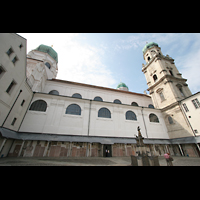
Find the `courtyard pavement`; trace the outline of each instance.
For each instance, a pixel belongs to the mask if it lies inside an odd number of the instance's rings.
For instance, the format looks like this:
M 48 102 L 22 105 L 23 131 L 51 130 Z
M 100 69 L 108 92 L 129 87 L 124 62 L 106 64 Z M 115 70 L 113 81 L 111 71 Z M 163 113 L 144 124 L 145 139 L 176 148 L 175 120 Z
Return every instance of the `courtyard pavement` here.
M 7 157 L 5 158 L 0 158 L 0 166 L 131 166 L 131 157 L 86 157 L 88 158 L 82 157 L 67 157 L 63 158 L 37 157 Z M 174 159 L 173 164 L 175 166 L 200 166 L 200 158 L 187 157 L 173 156 Z M 167 166 L 165 158 L 162 155 L 159 159 L 160 166 Z

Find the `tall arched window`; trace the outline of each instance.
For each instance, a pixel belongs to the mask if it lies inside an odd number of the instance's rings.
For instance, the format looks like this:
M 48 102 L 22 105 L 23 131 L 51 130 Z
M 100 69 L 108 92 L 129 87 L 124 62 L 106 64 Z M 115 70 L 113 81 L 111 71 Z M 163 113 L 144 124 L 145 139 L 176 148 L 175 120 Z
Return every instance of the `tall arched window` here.
M 185 96 L 182 89 L 182 85 L 178 84 L 175 86 L 177 86 L 180 92 L 182 97 L 186 97 Z
M 47 107 L 47 103 L 43 100 L 37 100 L 33 102 L 30 107 L 29 110 L 36 111 L 38 111 L 45 112 Z
M 59 92 L 56 90 L 52 90 L 48 93 L 50 94 L 57 95 L 59 95 Z
M 72 95 L 72 97 L 82 99 L 82 96 L 80 94 L 76 93 Z
M 155 114 L 151 113 L 149 116 L 149 118 L 150 122 L 154 122 L 159 123 L 159 119 L 158 118 Z
M 173 124 L 173 120 L 171 116 L 168 116 L 168 118 L 169 124 Z
M 133 106 L 137 106 L 139 105 L 135 102 L 132 102 L 131 105 Z
M 107 118 L 111 118 L 111 112 L 106 108 L 103 108 L 99 109 L 98 113 L 98 117 Z
M 121 101 L 117 99 L 116 99 L 112 102 L 119 104 L 121 104 Z
M 81 109 L 79 105 L 75 104 L 72 104 L 68 106 L 66 110 L 65 114 L 77 115 L 81 115 Z
M 94 98 L 94 101 L 99 101 L 103 102 L 103 99 L 100 97 L 98 96 Z
M 126 114 L 126 120 L 133 120 L 137 121 L 137 118 L 134 112 L 130 111 L 127 111 Z
M 154 82 L 158 79 L 156 74 L 153 76 Z

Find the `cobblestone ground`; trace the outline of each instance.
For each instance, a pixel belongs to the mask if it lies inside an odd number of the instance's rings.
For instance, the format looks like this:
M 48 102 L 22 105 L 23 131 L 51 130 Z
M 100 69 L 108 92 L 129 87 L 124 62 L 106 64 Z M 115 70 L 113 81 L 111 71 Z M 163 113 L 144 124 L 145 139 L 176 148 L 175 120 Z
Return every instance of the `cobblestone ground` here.
M 0 166 L 130 166 L 131 164 L 131 158 L 129 157 L 111 157 L 107 158 L 99 157 L 77 158 L 70 157 L 64 158 L 59 158 L 39 157 L 29 158 L 23 157 L 17 158 L 8 157 L 4 158 L 0 158 Z M 173 159 L 174 157 L 173 165 L 176 166 L 200 166 L 200 158 L 186 157 L 182 157 L 174 156 Z M 160 166 L 167 166 L 166 161 L 163 157 L 159 157 L 159 160 Z

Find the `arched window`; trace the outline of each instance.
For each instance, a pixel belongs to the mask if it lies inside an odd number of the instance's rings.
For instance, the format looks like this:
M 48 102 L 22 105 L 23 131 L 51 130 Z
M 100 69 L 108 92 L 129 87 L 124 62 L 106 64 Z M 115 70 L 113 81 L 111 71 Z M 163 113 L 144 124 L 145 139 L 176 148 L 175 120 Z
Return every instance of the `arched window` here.
M 154 82 L 158 79 L 156 74 L 153 76 Z
M 154 122 L 159 123 L 159 119 L 158 118 L 155 114 L 151 113 L 149 116 L 149 118 L 150 122 Z
M 37 100 L 33 102 L 30 107 L 29 110 L 38 111 L 45 112 L 47 107 L 47 103 L 43 100 Z
M 50 63 L 46 62 L 45 64 L 50 70 L 51 66 Z
M 121 101 L 117 99 L 116 99 L 112 102 L 119 104 L 121 104 Z
M 150 105 L 149 103 L 148 108 L 154 108 L 154 107 L 151 103 Z
M 139 105 L 135 102 L 132 102 L 131 105 L 133 106 L 137 106 Z
M 100 97 L 98 96 L 94 98 L 94 101 L 99 101 L 103 102 L 103 99 Z
M 148 55 L 148 60 L 149 62 L 150 58 Z
M 177 86 L 180 92 L 182 97 L 186 97 L 185 96 L 182 89 L 182 85 L 178 84 L 175 86 Z
M 170 69 L 169 71 L 172 77 L 173 76 L 174 76 L 172 71 Z
M 50 94 L 57 95 L 59 95 L 59 92 L 56 90 L 52 90 L 48 93 Z
M 134 112 L 130 111 L 127 111 L 126 114 L 126 120 L 133 120 L 137 121 L 137 118 Z
M 168 116 L 168 118 L 169 124 L 173 124 L 173 120 L 171 116 Z
M 111 112 L 106 108 L 103 108 L 99 109 L 98 113 L 98 117 L 107 118 L 111 118 Z
M 82 96 L 80 94 L 76 93 L 72 95 L 72 97 L 82 99 Z
M 81 109 L 79 105 L 75 104 L 72 104 L 68 106 L 66 110 L 65 114 L 77 115 L 81 115 Z

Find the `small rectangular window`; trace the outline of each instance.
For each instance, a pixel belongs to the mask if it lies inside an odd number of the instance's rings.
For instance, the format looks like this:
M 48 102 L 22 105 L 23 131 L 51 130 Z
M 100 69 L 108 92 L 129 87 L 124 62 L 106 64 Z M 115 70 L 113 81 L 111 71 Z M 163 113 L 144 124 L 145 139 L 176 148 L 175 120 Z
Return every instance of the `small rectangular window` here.
M 12 48 L 8 48 L 10 49 L 6 52 L 9 57 L 13 52 L 14 52 Z
M 18 59 L 17 56 L 15 56 L 12 61 L 13 63 L 14 65 Z
M 25 102 L 25 100 L 23 100 L 21 104 L 21 106 L 23 106 Z
M 0 79 L 2 77 L 5 72 L 4 68 L 1 66 L 0 67 Z
M 16 84 L 17 83 L 13 80 L 10 84 L 6 91 L 9 95 L 10 94 L 12 90 Z
M 183 106 L 186 112 L 190 111 L 189 110 L 185 103 L 184 102 Z
M 192 101 L 192 102 L 196 109 L 200 107 L 200 104 L 197 98 L 193 100 Z
M 17 119 L 17 118 L 14 118 L 11 124 L 13 127 L 15 123 Z

